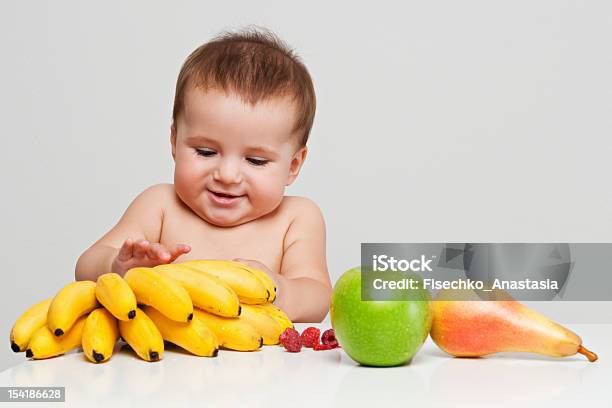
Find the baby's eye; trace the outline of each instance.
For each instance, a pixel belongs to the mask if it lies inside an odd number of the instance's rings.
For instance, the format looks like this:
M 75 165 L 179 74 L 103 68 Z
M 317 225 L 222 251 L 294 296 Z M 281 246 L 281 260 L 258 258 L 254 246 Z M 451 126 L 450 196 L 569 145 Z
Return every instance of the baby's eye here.
M 248 162 L 256 166 L 263 166 L 267 164 L 268 162 L 268 160 L 257 158 L 252 158 L 250 157 L 246 159 Z
M 195 149 L 198 155 L 200 155 L 206 157 L 214 156 L 216 153 L 217 152 L 211 149 Z

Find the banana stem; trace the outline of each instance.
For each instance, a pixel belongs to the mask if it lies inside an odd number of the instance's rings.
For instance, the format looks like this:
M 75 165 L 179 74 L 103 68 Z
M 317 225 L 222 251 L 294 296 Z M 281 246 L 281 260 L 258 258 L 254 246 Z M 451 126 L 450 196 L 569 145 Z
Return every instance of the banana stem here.
M 593 362 L 597 360 L 598 358 L 597 354 L 580 345 L 577 352 L 587 357 L 587 359 L 591 362 Z

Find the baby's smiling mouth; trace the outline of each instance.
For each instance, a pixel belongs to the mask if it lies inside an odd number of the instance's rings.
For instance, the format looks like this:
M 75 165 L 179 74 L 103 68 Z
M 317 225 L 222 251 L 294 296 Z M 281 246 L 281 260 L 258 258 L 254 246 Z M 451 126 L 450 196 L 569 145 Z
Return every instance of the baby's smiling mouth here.
M 242 197 L 244 197 L 244 195 L 236 195 L 223 192 L 216 191 L 208 189 L 209 194 L 210 193 L 212 200 L 220 204 L 229 204 L 237 200 Z
M 234 198 L 241 197 L 241 195 L 235 195 L 226 193 L 218 192 L 212 190 L 208 190 L 210 191 L 217 196 L 222 197 L 230 198 Z

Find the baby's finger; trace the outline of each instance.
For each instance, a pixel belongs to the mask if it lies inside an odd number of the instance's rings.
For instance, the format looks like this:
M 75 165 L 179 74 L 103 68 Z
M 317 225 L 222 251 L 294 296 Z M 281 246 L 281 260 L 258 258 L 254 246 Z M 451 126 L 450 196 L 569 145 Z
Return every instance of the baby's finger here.
M 175 249 L 172 253 L 172 255 L 170 261 L 171 262 L 183 254 L 190 252 L 191 248 L 190 246 L 183 244 L 177 244 Z
M 187 253 L 191 251 L 191 247 L 188 245 L 182 244 L 178 244 L 176 248 L 175 252 L 182 254 L 183 254 Z
M 158 243 L 152 243 L 148 249 L 147 254 L 150 259 L 161 260 L 159 261 L 165 262 L 169 260 L 171 255 L 165 248 L 164 246 Z
M 137 258 L 141 258 L 145 257 L 146 254 L 149 246 L 149 242 L 141 239 L 137 241 L 134 245 L 133 252 L 133 257 Z
M 117 255 L 118 260 L 121 261 L 126 261 L 132 258 L 133 245 L 133 241 L 129 238 L 127 238 L 120 249 Z

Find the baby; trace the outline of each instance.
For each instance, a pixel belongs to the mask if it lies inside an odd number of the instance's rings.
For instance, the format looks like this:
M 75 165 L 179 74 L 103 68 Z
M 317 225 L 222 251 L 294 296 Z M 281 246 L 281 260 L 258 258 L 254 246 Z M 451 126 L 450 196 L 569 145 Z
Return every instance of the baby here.
M 152 266 L 195 259 L 234 259 L 265 271 L 277 284 L 276 305 L 284 310 L 294 322 L 321 322 L 329 309 L 331 286 L 326 264 L 324 220 L 318 207 L 310 199 L 284 195 L 284 189 L 296 179 L 307 155 L 306 144 L 314 118 L 316 101 L 313 84 L 306 68 L 286 45 L 270 32 L 250 30 L 237 33 L 226 33 L 199 47 L 187 58 L 180 71 L 177 81 L 170 140 L 175 167 L 173 184 L 160 184 L 149 187 L 135 198 L 116 225 L 82 254 L 77 261 L 75 274 L 76 280 L 96 280 L 99 275 L 113 271 L 123 276 L 128 269 L 139 266 Z

